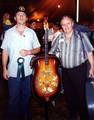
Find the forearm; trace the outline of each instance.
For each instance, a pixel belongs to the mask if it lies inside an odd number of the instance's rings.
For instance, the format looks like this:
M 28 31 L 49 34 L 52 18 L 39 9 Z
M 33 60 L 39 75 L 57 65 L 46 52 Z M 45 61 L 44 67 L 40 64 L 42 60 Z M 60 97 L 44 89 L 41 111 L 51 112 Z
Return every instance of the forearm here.
M 20 52 L 21 56 L 23 56 L 34 55 L 40 52 L 40 48 L 34 48 L 36 49 L 28 50 L 22 49 Z
M 92 52 L 88 54 L 88 58 L 91 68 L 94 68 L 94 57 Z
M 29 50 L 27 51 L 27 55 L 34 55 L 40 52 L 40 48 L 34 48 L 36 49 Z
M 6 50 L 3 50 L 2 53 L 2 62 L 3 70 L 6 70 L 7 68 L 8 58 L 8 54 Z

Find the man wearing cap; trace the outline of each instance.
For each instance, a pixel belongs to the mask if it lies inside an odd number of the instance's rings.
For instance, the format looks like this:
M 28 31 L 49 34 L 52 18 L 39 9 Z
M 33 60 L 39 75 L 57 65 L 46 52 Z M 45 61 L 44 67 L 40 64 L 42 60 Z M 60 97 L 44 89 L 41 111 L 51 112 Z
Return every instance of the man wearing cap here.
M 23 115 L 23 120 L 25 120 L 24 119 L 28 112 L 28 103 L 30 95 L 31 90 L 30 85 L 32 70 L 30 67 L 30 61 L 33 55 L 39 52 L 40 50 L 40 45 L 37 37 L 34 31 L 26 26 L 27 17 L 26 10 L 23 6 L 20 6 L 16 11 L 14 19 L 15 19 L 16 23 L 17 24 L 7 31 L 6 31 L 4 39 L 2 44 L 1 47 L 3 49 L 2 56 L 3 72 L 3 76 L 5 80 L 8 80 L 9 99 L 8 109 L 9 115 L 9 120 L 14 120 L 18 119 L 19 113 L 22 117 Z

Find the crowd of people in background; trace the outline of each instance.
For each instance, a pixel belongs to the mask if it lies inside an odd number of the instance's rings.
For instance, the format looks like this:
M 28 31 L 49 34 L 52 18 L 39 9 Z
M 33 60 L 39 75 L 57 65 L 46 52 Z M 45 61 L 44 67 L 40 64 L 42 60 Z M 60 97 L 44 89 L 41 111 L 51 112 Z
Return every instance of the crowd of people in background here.
M 30 18 L 28 18 L 27 25 L 27 26 L 35 31 L 39 39 L 39 41 L 42 47 L 43 45 L 44 47 L 44 41 L 43 39 L 45 26 L 49 28 L 48 34 L 48 38 L 49 48 L 51 47 L 51 43 L 52 45 L 54 41 L 59 34 L 62 30 L 60 24 L 60 20 L 58 21 L 54 19 L 53 18 L 52 22 L 49 22 L 50 17 L 49 19 L 48 16 L 44 16 L 44 18 L 40 21 L 35 20 Z M 0 45 L 1 45 L 4 35 L 5 31 L 12 27 L 14 24 L 15 26 L 15 21 L 11 20 L 13 19 L 13 15 L 12 17 L 11 14 L 7 12 L 5 12 L 2 16 L 2 18 L 0 26 Z M 94 23 L 88 23 L 90 22 L 85 23 L 87 22 L 77 23 L 75 22 L 74 28 L 79 31 L 87 33 L 88 36 L 92 45 L 94 46 Z M 42 51 L 44 50 L 43 48 Z

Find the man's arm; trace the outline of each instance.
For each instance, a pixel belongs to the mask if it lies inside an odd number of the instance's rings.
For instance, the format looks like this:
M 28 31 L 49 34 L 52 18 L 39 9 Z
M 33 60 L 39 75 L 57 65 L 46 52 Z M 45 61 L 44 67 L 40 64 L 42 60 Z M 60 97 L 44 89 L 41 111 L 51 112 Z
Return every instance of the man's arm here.
M 35 48 L 31 50 L 27 50 L 23 49 L 20 51 L 21 56 L 23 56 L 34 55 L 40 52 L 40 46 L 39 48 Z
M 7 68 L 8 60 L 8 54 L 6 50 L 4 49 L 2 52 L 2 61 L 3 71 L 3 75 L 4 79 L 8 80 L 8 72 Z
M 90 77 L 93 77 L 94 79 L 94 57 L 92 52 L 91 52 L 89 53 L 88 54 L 88 58 L 90 65 L 90 69 L 89 73 Z

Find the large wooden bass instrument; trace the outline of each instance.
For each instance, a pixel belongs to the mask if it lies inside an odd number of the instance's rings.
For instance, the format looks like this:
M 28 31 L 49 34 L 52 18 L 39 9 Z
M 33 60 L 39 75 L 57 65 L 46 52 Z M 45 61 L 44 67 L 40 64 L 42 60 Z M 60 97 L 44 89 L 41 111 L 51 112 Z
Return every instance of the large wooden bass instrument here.
M 54 98 L 58 94 L 60 90 L 61 82 L 59 74 L 59 70 L 58 70 L 60 63 L 60 62 L 56 56 L 52 55 L 48 55 L 48 31 L 46 28 L 45 33 L 45 54 L 43 55 L 37 56 L 33 58 L 31 62 L 31 66 L 33 69 L 33 91 L 37 98 L 38 98 L 44 101 L 48 101 Z

